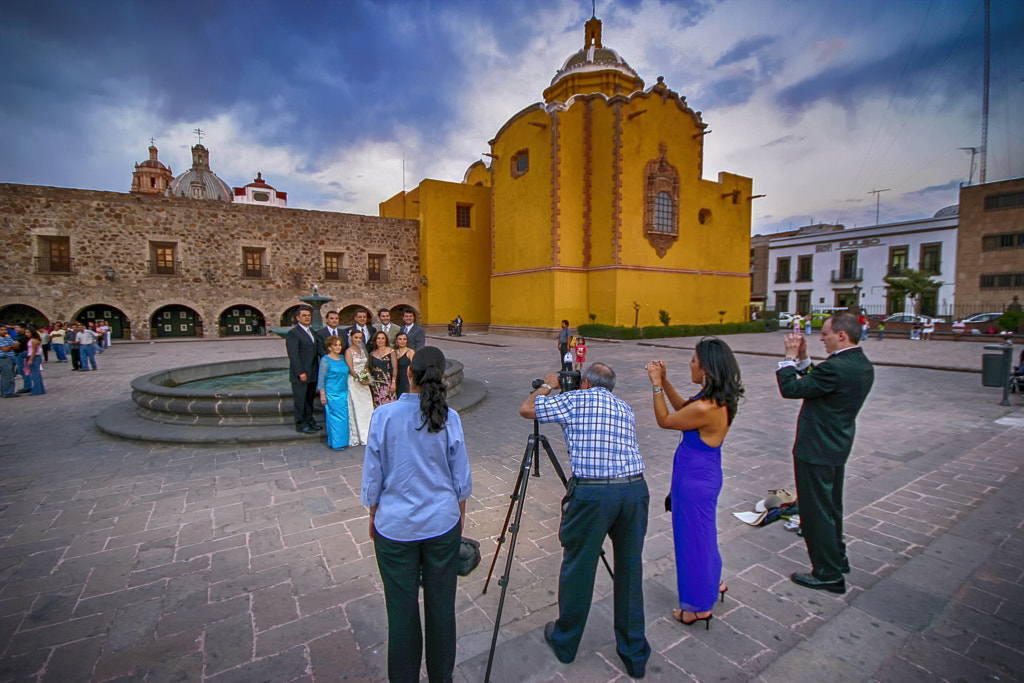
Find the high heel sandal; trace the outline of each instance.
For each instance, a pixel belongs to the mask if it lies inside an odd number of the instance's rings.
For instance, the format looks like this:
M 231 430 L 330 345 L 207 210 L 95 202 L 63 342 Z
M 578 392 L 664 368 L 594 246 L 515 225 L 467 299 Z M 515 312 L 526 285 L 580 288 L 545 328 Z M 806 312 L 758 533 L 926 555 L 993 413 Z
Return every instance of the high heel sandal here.
M 709 612 L 707 616 L 703 617 L 697 616 L 697 613 L 689 612 L 694 615 L 694 620 L 686 621 L 684 616 L 686 612 L 682 610 L 673 610 L 673 617 L 680 623 L 687 626 L 691 626 L 702 621 L 706 624 L 706 630 L 710 630 L 710 622 L 713 618 L 713 614 Z
M 727 585 L 724 582 L 720 581 L 719 588 L 720 602 L 724 603 L 725 595 L 727 593 L 728 589 Z

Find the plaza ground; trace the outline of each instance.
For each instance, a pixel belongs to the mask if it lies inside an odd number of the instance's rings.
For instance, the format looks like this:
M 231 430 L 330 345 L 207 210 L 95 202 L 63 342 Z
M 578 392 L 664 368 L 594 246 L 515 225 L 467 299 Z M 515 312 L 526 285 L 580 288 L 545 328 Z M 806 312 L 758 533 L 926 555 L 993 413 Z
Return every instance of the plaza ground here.
M 51 361 L 43 370 L 48 394 L 0 401 L 0 680 L 386 681 L 387 626 L 381 585 L 359 496 L 363 448 L 331 453 L 322 441 L 301 441 L 264 447 L 188 446 L 118 440 L 96 430 L 94 415 L 130 397 L 130 379 L 164 367 L 285 354 L 282 340 L 245 340 L 119 344 L 98 357 L 99 372 L 75 373 Z M 982 342 L 868 340 L 862 344 L 877 366 L 875 387 L 859 417 L 857 442 L 847 470 L 847 540 L 853 568 L 844 597 L 797 587 L 787 576 L 809 568 L 802 540 L 779 524 L 754 529 L 733 518 L 774 488 L 793 486 L 791 449 L 799 403 L 780 399 L 774 378 L 783 332 L 726 337 L 737 353 L 748 392 L 722 451 L 725 475 L 718 520 L 728 593 L 708 631 L 675 623 L 675 575 L 670 518 L 662 509 L 678 434 L 656 428 L 644 362 L 661 357 L 683 389 L 694 339 L 612 343 L 589 340 L 587 358 L 612 364 L 618 374 L 616 393 L 633 405 L 652 498 L 644 555 L 647 634 L 653 648 L 648 681 L 857 681 L 1007 680 L 1024 678 L 1024 475 L 1024 397 L 1012 394 L 1010 407 L 999 406 L 1000 390 L 981 387 Z M 506 559 L 503 550 L 486 596 L 481 593 L 532 424 L 516 415 L 533 379 L 555 368 L 555 340 L 483 335 L 430 339 L 488 388 L 487 400 L 462 414 L 475 479 L 465 534 L 481 541 L 484 562 L 459 584 L 457 681 L 482 681 Z M 559 664 L 543 642 L 542 626 L 557 616 L 558 520 L 561 485 L 545 458 L 540 478 L 531 479 L 503 613 L 492 681 L 625 681 L 611 626 L 610 580 L 601 568 L 583 646 L 574 664 Z M 560 429 L 544 426 L 559 459 L 568 466 Z M 824 356 L 816 333 L 809 344 L 815 358 Z

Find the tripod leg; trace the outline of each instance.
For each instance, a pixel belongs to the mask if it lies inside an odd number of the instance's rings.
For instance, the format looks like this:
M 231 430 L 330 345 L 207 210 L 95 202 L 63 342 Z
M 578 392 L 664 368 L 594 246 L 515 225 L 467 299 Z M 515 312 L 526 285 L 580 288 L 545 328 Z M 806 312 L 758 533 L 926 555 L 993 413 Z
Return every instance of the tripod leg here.
M 504 573 L 498 582 L 502 589 L 495 619 L 484 682 L 488 683 L 492 665 L 504 602 L 506 595 L 516 543 L 520 527 L 523 508 L 525 502 L 531 464 L 531 458 L 535 460 L 539 456 L 538 441 L 531 435 L 521 466 L 520 475 L 517 481 L 517 488 L 513 495 L 513 505 L 515 509 L 515 516 L 513 524 L 509 528 L 511 535 L 507 559 Z
M 557 474 L 566 488 L 568 487 L 568 481 L 562 468 L 545 435 L 539 435 L 538 439 L 540 444 L 543 446 Z M 606 557 L 606 554 L 602 546 L 600 554 L 601 559 L 612 580 L 614 580 L 614 573 Z
M 517 501 L 519 501 L 522 494 L 520 488 L 525 493 L 525 487 L 522 483 L 524 477 L 529 475 L 530 459 L 536 460 L 535 455 L 537 448 L 535 435 L 531 435 L 528 439 L 527 445 L 520 466 L 516 482 L 510 497 L 510 501 L 504 522 L 501 529 L 501 534 L 497 540 L 497 545 L 482 593 L 486 594 L 496 563 L 501 547 L 505 541 L 505 534 L 509 527 L 509 522 Z

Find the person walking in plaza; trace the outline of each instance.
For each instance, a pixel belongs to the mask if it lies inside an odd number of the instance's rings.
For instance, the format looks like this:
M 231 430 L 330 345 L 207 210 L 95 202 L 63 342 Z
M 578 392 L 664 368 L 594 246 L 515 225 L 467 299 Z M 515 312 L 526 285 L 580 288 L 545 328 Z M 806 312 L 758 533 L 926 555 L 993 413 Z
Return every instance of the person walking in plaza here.
M 859 346 L 861 328 L 854 315 L 839 313 L 829 318 L 822 327 L 821 336 L 828 358 L 815 366 L 809 359 L 805 337 L 788 334 L 785 339 L 785 360 L 779 363 L 776 378 L 783 398 L 803 399 L 793 451 L 795 476 L 802 531 L 812 566 L 811 573 L 792 573 L 791 580 L 799 585 L 841 594 L 846 592 L 844 574 L 850 570 L 843 534 L 843 491 L 846 463 L 851 451 L 855 434 L 856 418 L 873 384 L 874 374 L 873 366 Z
M 447 405 L 444 383 L 445 357 L 437 347 L 424 347 L 417 352 L 409 368 L 410 390 L 397 401 L 378 407 L 371 424 L 362 475 L 361 502 L 369 508 L 369 535 L 373 542 L 384 591 L 388 623 L 388 679 L 393 682 L 418 683 L 425 642 L 427 676 L 431 682 L 451 681 L 456 659 L 456 628 L 455 603 L 462 529 L 464 525 L 466 503 L 472 492 L 472 477 L 460 416 Z M 419 586 L 422 580 L 425 624 L 420 625 Z
M 78 340 L 78 334 L 81 329 L 81 324 L 77 322 L 69 325 L 66 336 L 66 344 L 68 345 L 70 358 L 72 367 L 72 371 L 81 371 L 81 352 Z
M 571 361 L 567 366 L 565 358 L 566 354 L 569 353 L 569 346 L 571 334 L 568 320 L 563 319 L 561 323 L 561 327 L 558 334 L 557 344 L 559 353 L 559 364 L 562 370 L 572 370 Z
M 29 324 L 26 329 L 27 340 L 23 370 L 27 384 L 30 384 L 30 395 L 41 395 L 46 393 L 42 378 L 43 346 L 39 332 L 35 325 Z
M 312 434 L 318 430 L 313 411 L 313 403 L 316 397 L 318 365 L 318 344 L 310 327 L 312 320 L 312 309 L 308 306 L 301 306 L 296 315 L 296 323 L 285 336 L 287 355 L 289 359 L 289 377 L 293 400 L 295 429 L 301 433 Z
M 81 371 L 97 370 L 97 366 L 95 357 L 96 353 L 96 345 L 97 336 L 92 327 L 86 327 L 79 325 L 80 328 L 76 336 L 79 348 L 80 356 Z
M 404 394 L 409 392 L 409 381 L 407 372 L 411 362 L 416 352 L 407 346 L 408 338 L 404 332 L 399 332 L 396 336 L 396 356 L 398 365 L 398 369 L 396 391 L 396 396 L 400 397 Z
M 349 444 L 354 446 L 367 444 L 371 419 L 374 408 L 370 385 L 371 381 L 369 362 L 361 332 L 357 329 L 351 331 L 349 344 L 344 353 L 345 361 L 349 371 L 348 381 L 350 440 Z
M 563 550 L 558 589 L 559 617 L 545 626 L 544 636 L 559 662 L 568 663 L 575 659 L 590 611 L 597 565 L 605 536 L 611 537 L 614 554 L 614 626 L 617 653 L 630 677 L 643 678 L 651 649 L 645 634 L 642 554 L 648 520 L 649 490 L 643 476 L 644 464 L 636 439 L 635 415 L 629 405 L 611 393 L 617 377 L 611 367 L 595 362 L 583 372 L 580 390 L 549 396 L 560 375 L 551 372 L 518 410 L 522 417 L 544 423 L 554 422 L 561 426 L 568 446 L 572 475 L 563 500 L 559 537 Z
M 415 323 L 415 313 L 410 309 L 406 309 L 403 313 L 403 326 L 401 330 L 407 335 L 409 348 L 417 351 L 426 345 L 426 337 L 424 329 Z
M 0 324 L 0 397 L 7 398 L 18 396 L 15 392 L 15 373 L 16 369 L 15 356 L 17 348 L 17 343 L 10 335 L 6 326 Z
M 320 359 L 317 386 L 321 404 L 324 408 L 328 448 L 341 451 L 350 444 L 350 430 L 348 414 L 348 368 L 342 355 L 342 338 L 335 335 L 327 337 L 325 343 L 326 355 Z
M 659 360 L 648 362 L 647 369 L 652 384 L 654 414 L 659 427 L 682 431 L 682 438 L 675 452 L 672 471 L 670 502 L 674 539 L 679 607 L 673 611 L 673 618 L 687 626 L 703 621 L 709 629 L 714 604 L 728 590 L 721 578 L 722 561 L 718 546 L 716 518 L 718 498 L 723 484 L 721 446 L 737 413 L 738 403 L 744 392 L 738 364 L 728 344 L 716 338 L 705 338 L 699 342 L 689 363 L 690 381 L 702 388 L 692 398 L 684 399 L 668 379 L 665 364 Z
M 65 350 L 66 332 L 62 323 L 56 321 L 50 334 L 52 348 L 57 358 L 56 363 L 67 363 L 67 356 Z
M 395 400 L 396 396 L 398 364 L 397 357 L 393 349 L 389 346 L 386 334 L 382 331 L 378 331 L 374 336 L 373 343 L 373 349 L 370 355 L 373 403 L 375 408 Z

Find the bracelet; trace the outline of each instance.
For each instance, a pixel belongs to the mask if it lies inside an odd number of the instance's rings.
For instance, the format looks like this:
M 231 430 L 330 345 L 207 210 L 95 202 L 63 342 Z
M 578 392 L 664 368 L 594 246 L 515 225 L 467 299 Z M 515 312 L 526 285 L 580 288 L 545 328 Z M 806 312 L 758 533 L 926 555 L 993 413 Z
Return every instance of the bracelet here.
M 653 387 L 653 391 L 654 395 L 664 394 L 663 393 L 663 388 L 661 387 Z
M 553 388 L 549 385 L 545 383 L 539 386 L 538 389 L 540 388 L 544 388 L 548 390 L 550 392 L 552 389 Z

